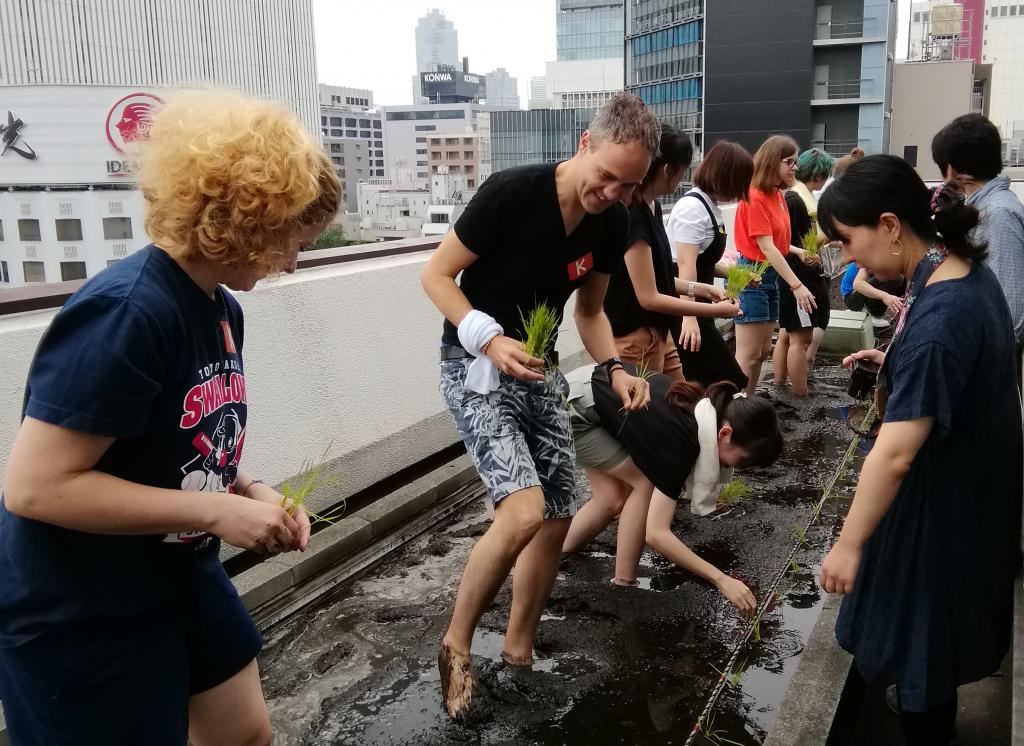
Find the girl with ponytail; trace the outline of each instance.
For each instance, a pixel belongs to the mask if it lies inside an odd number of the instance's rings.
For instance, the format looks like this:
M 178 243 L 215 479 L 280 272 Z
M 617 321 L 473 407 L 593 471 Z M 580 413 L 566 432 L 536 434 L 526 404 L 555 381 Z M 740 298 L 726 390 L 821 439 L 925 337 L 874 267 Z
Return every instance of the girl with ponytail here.
M 864 463 L 853 503 L 838 540 L 824 561 L 820 581 L 826 591 L 846 594 L 835 629 L 839 643 L 854 656 L 860 674 L 869 681 L 884 675 L 895 679 L 893 696 L 909 746 L 947 744 L 954 740 L 958 686 L 984 677 L 998 669 L 1009 645 L 1020 532 L 1021 458 L 1021 414 L 1016 382 L 1015 337 L 1009 310 L 997 278 L 981 263 L 986 249 L 970 239 L 979 213 L 948 187 L 929 190 L 905 160 L 878 154 L 857 162 L 822 195 L 817 216 L 827 237 L 842 242 L 845 255 L 879 280 L 910 277 L 906 300 L 897 320 L 895 336 L 887 352 L 862 351 L 844 360 L 870 359 L 882 365 L 878 388 L 888 392 L 880 433 Z
M 783 442 L 776 413 L 769 400 L 745 397 L 733 382 L 718 382 L 705 389 L 699 384 L 655 373 L 649 380 L 652 398 L 647 409 L 624 414 L 609 384 L 606 371 L 600 367 L 584 367 L 570 374 L 570 413 L 579 464 L 587 471 L 593 498 L 575 515 L 562 549 L 566 552 L 577 551 L 619 517 L 614 583 L 635 585 L 638 562 L 645 543 L 681 567 L 712 582 L 735 607 L 745 614 L 756 610 L 756 598 L 740 580 L 730 577 L 692 552 L 670 529 L 678 499 L 685 489 L 692 511 L 701 516 L 714 510 L 720 485 L 730 480 L 734 466 L 761 466 L 773 463 L 781 454 Z

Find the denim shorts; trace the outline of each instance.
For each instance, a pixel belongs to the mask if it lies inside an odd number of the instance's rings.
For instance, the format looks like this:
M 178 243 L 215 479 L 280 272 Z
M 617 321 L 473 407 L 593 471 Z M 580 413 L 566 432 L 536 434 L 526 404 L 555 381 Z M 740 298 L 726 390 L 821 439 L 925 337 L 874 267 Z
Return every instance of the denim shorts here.
M 545 381 L 534 382 L 520 381 L 502 373 L 498 389 L 486 395 L 467 390 L 464 384 L 471 359 L 454 359 L 441 362 L 440 393 L 453 418 L 457 430 L 495 506 L 509 494 L 537 485 L 544 491 L 544 518 L 570 518 L 577 512 L 575 457 L 567 398 L 569 386 L 558 369 L 551 371 Z
M 739 303 L 743 315 L 734 319 L 736 324 L 767 322 L 776 322 L 779 318 L 779 279 L 777 271 L 770 266 L 762 276 L 759 287 L 749 287 L 740 294 Z M 739 264 L 748 266 L 755 263 L 743 256 L 738 259 Z

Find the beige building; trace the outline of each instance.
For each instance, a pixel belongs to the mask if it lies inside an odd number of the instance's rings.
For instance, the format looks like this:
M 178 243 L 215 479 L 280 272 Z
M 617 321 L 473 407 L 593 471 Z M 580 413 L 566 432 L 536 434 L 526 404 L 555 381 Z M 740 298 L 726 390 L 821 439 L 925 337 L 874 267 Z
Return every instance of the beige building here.
M 914 166 L 921 177 L 927 181 L 938 181 L 941 175 L 931 156 L 931 141 L 935 134 L 951 120 L 972 110 L 972 95 L 974 80 L 974 63 L 969 60 L 897 63 L 894 67 L 893 102 L 889 152 L 902 157 Z
M 480 148 L 479 135 L 470 133 L 459 135 L 448 134 L 440 135 L 432 135 L 427 137 L 428 166 L 431 174 L 446 173 L 454 175 L 465 175 L 466 185 L 471 191 L 477 187 L 480 179 Z

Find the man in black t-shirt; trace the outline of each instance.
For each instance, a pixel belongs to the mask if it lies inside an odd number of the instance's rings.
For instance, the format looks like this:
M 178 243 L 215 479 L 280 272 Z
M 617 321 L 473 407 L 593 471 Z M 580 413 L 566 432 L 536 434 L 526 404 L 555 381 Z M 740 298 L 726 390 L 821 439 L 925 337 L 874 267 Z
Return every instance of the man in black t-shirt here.
M 510 169 L 489 177 L 423 270 L 422 283 L 427 294 L 446 318 L 441 347 L 441 393 L 495 507 L 494 522 L 472 551 L 461 582 L 451 624 L 442 642 L 439 660 L 444 706 L 452 718 L 466 714 L 475 684 L 469 654 L 474 628 L 515 564 L 513 602 L 502 657 L 511 665 L 530 665 L 535 629 L 554 583 L 564 537 L 576 508 L 573 449 L 565 391 L 552 338 L 541 360 L 524 352 L 524 317 L 544 303 L 554 312 L 560 325 L 566 300 L 577 289 L 574 318 L 586 350 L 609 369 L 613 387 L 628 412 L 645 406 L 649 398 L 647 383 L 628 374 L 617 360 L 612 333 L 602 305 L 610 273 L 622 262 L 627 240 L 628 216 L 621 202 L 641 182 L 658 147 L 659 124 L 638 97 L 620 93 L 602 108 L 580 140 L 578 153 L 569 161 Z

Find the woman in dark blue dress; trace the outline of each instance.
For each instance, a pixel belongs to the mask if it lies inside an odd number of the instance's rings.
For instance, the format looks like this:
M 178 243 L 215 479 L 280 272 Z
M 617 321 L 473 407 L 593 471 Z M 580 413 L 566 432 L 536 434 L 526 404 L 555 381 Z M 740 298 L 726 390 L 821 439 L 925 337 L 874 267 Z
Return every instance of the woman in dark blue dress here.
M 819 223 L 830 239 L 842 241 L 845 255 L 882 282 L 902 276 L 913 278 L 888 352 L 865 351 L 846 360 L 870 358 L 883 363 L 878 389 L 888 391 L 880 434 L 863 467 L 854 500 L 841 534 L 822 565 L 821 582 L 826 591 L 846 594 L 836 628 L 838 642 L 854 655 L 859 672 L 869 681 L 882 676 L 894 680 L 907 744 L 949 744 L 955 736 L 956 686 L 983 678 L 998 669 L 1011 639 L 1013 581 L 1018 561 L 1021 489 L 1021 411 L 1015 382 L 1014 337 L 1009 310 L 997 279 L 981 262 L 986 250 L 969 239 L 979 214 L 949 189 L 929 190 L 906 162 L 894 156 L 870 156 L 854 165 L 824 193 L 819 206 Z

